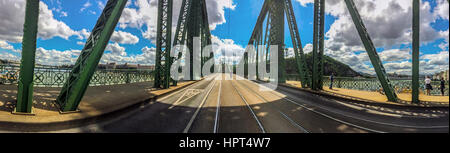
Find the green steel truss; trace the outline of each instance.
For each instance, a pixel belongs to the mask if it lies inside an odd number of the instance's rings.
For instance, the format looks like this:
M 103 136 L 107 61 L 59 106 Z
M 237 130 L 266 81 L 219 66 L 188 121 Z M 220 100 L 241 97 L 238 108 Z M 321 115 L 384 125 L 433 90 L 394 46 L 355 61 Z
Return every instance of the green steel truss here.
M 419 51 L 420 45 L 420 0 L 413 0 L 413 28 L 412 26 L 413 32 L 413 46 L 412 57 L 413 55 L 412 62 L 413 65 L 412 70 L 412 102 L 415 103 L 419 103 L 419 85 L 420 87 L 419 80 L 419 63 L 420 49 Z
M 304 54 L 303 47 L 301 41 L 299 32 L 293 9 L 291 0 L 285 0 L 286 2 L 286 8 L 285 6 L 286 11 L 286 15 L 290 31 L 293 47 L 296 60 L 299 74 L 300 74 L 300 80 L 303 88 L 304 87 L 310 87 L 311 85 L 309 74 L 307 67 L 306 60 Z
M 16 112 L 25 113 L 31 113 L 32 109 L 33 93 L 33 76 L 34 74 L 35 60 L 36 42 L 38 26 L 39 4 L 39 0 L 26 0 L 26 7 L 24 27 L 24 32 L 22 44 L 22 55 L 20 71 L 18 87 L 18 91 L 17 102 L 15 110 Z
M 172 16 L 173 0 L 158 0 L 158 15 L 157 30 L 156 53 L 155 69 L 156 71 L 155 75 L 154 88 L 169 88 L 171 78 L 170 73 L 170 69 L 173 61 L 170 55 L 171 48 L 172 20 Z
M 193 68 L 194 64 L 193 51 L 193 37 L 200 37 L 201 41 L 201 48 L 203 49 L 204 46 L 211 45 L 211 33 L 210 33 L 208 17 L 206 4 L 206 0 L 183 0 L 181 7 L 174 39 L 173 46 L 175 47 L 178 45 L 185 45 L 189 48 L 190 56 L 190 79 L 192 80 L 194 79 Z M 206 58 L 201 57 L 201 64 L 203 65 L 205 61 L 214 57 L 212 54 Z M 182 56 L 180 48 L 175 48 L 174 50 L 180 51 L 175 58 L 180 59 Z M 177 83 L 174 79 L 173 85 L 177 85 Z
M 306 59 L 304 54 L 299 32 L 294 14 L 291 0 L 285 0 L 281 1 L 277 0 L 266 0 L 264 3 L 259 15 L 258 19 L 248 44 L 251 45 L 255 45 L 256 50 L 259 50 L 260 44 L 264 46 L 265 53 L 265 60 L 268 61 L 269 59 L 270 50 L 269 49 L 270 45 L 278 45 L 278 51 L 279 71 L 278 78 L 279 83 L 283 83 L 286 81 L 285 68 L 285 62 L 284 57 L 285 53 L 284 34 L 284 23 L 285 14 L 287 19 L 291 37 L 293 43 L 295 56 L 297 63 L 298 70 L 301 77 L 302 87 L 310 87 L 310 80 L 309 73 L 306 67 Z M 257 56 L 264 56 L 258 54 L 261 52 L 257 52 Z M 244 55 L 245 60 L 248 60 L 246 55 Z M 259 59 L 264 59 L 264 58 L 256 58 Z
M 68 79 L 62 89 L 56 101 L 60 106 L 61 111 L 65 112 L 70 111 L 76 111 L 77 108 L 82 98 L 85 93 L 91 79 L 96 69 L 111 36 L 115 28 L 123 10 L 128 0 L 108 0 L 108 1 L 94 28 L 72 70 Z
M 324 47 L 324 26 L 325 4 L 325 0 L 315 0 L 314 5 L 314 24 L 313 45 L 313 66 L 312 85 L 312 89 L 315 90 L 322 90 L 323 88 L 323 71 L 324 67 L 323 63 Z
M 375 47 L 367 31 L 363 22 L 353 1 L 354 0 L 345 0 L 346 5 L 351 15 L 353 21 L 356 27 L 362 41 L 364 45 L 368 55 L 375 70 L 378 78 L 382 86 L 383 90 L 389 101 L 396 102 L 397 102 L 398 98 L 397 95 L 392 87 L 391 83 L 387 75 L 384 67 L 379 57 Z

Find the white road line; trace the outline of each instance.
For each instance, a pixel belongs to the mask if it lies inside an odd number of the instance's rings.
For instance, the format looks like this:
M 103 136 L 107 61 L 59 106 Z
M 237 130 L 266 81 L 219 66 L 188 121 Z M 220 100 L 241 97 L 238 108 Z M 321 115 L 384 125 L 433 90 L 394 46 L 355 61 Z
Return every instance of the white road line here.
M 219 89 L 217 101 L 216 117 L 215 118 L 214 133 L 217 133 L 219 124 L 219 118 L 220 104 L 221 106 L 220 102 L 221 92 L 222 80 L 220 80 Z
M 401 125 L 389 123 L 386 123 L 370 120 L 356 117 L 340 114 L 346 117 L 354 119 L 363 121 L 377 124 L 390 126 L 403 128 L 407 128 L 424 129 L 429 129 L 444 128 L 448 128 L 449 126 L 417 126 Z M 337 112 L 329 110 L 319 106 L 314 106 L 321 109 L 327 110 L 333 113 L 338 114 Z M 271 92 L 271 93 L 285 99 L 287 99 L 283 97 Z
M 203 106 L 207 98 L 211 92 L 215 85 L 216 81 L 214 80 L 213 80 L 214 82 L 210 88 L 208 92 L 203 99 L 201 103 L 198 107 L 197 109 L 191 118 L 185 129 L 184 129 L 183 133 L 188 133 L 189 130 L 198 114 L 200 110 Z
M 314 110 L 312 109 L 297 103 L 296 102 L 291 100 L 287 98 L 283 98 L 283 97 L 281 98 L 285 99 L 290 102 L 294 104 L 304 108 L 308 110 L 323 116 L 338 122 L 348 125 L 358 128 L 369 131 L 377 133 L 386 133 L 386 132 L 375 130 L 368 128 L 367 128 L 360 126 L 350 123 L 334 118 L 330 116 Z
M 279 95 L 272 92 L 269 92 L 274 95 L 275 95 L 292 103 L 308 110 L 315 113 L 330 119 L 344 124 L 348 125 L 365 130 L 377 133 L 386 133 L 386 132 L 375 130 L 368 128 L 360 126 L 350 123 L 337 119 L 325 114 L 314 110 L 310 108 L 297 103 L 298 102 L 296 102 L 285 97 L 279 96 Z M 253 82 L 252 82 L 250 83 L 257 84 Z
M 298 124 L 290 118 L 285 114 L 283 112 L 279 111 L 279 113 L 293 125 L 297 127 L 303 131 L 303 132 L 308 133 L 310 132 L 308 131 L 300 125 Z
M 308 131 L 299 124 L 294 121 L 288 117 L 286 116 L 288 115 L 286 115 L 279 110 L 279 114 L 280 113 L 293 125 L 300 128 L 303 131 L 307 133 L 309 133 Z M 249 88 L 244 85 L 242 86 L 244 87 L 256 95 L 260 100 L 264 101 L 264 103 L 266 103 L 269 101 L 263 97 L 259 94 L 257 93 L 253 90 Z
M 253 116 L 257 122 L 259 126 L 263 133 L 266 133 L 264 129 L 264 128 L 256 115 L 253 110 L 249 105 L 246 100 L 242 95 L 237 89 L 234 85 L 232 81 L 231 82 L 231 83 L 233 87 L 237 92 L 241 98 L 246 104 L 248 108 L 251 112 Z

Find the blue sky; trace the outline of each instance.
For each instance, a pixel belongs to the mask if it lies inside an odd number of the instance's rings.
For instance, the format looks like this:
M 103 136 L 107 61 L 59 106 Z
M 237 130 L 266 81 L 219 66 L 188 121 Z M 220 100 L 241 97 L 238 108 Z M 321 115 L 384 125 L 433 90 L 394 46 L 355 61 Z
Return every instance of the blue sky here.
M 37 46 L 37 63 L 50 65 L 73 64 L 76 59 L 105 4 L 107 0 L 83 0 L 79 1 L 65 0 L 42 0 L 40 8 L 40 23 Z M 356 1 L 357 5 L 388 72 L 409 74 L 411 65 L 410 54 L 411 45 L 409 35 L 411 31 L 410 14 L 410 0 L 369 0 L 365 1 Z M 156 22 L 156 0 L 130 0 L 101 61 L 103 63 L 112 62 L 123 63 L 154 64 L 154 37 Z M 249 39 L 264 0 L 207 0 L 211 32 L 213 36 L 213 43 L 219 46 L 218 50 L 233 52 L 242 52 Z M 372 67 L 365 52 L 344 4 L 338 0 L 327 0 L 325 25 L 326 33 L 326 54 L 350 66 L 360 72 L 373 73 Z M 421 73 L 429 74 L 448 69 L 448 31 L 449 27 L 448 4 L 446 0 L 423 0 L 421 9 L 422 15 L 421 23 L 422 27 L 421 62 Z M 0 0 L 0 20 L 5 22 L 0 23 L 0 59 L 20 60 L 22 28 L 25 0 Z M 305 52 L 310 52 L 312 47 L 313 17 L 313 7 L 312 0 L 292 0 L 293 5 Z M 288 27 L 286 23 L 285 40 L 287 48 L 292 48 Z M 181 0 L 174 0 L 174 22 L 177 18 Z M 288 56 L 294 55 L 290 50 Z

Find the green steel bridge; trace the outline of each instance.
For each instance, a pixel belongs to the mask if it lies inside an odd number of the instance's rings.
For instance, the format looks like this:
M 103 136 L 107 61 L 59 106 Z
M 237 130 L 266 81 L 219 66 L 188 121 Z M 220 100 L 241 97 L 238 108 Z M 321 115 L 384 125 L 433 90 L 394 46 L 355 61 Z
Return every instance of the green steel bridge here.
M 30 113 L 32 108 L 33 86 L 52 87 L 62 87 L 56 102 L 62 112 L 75 111 L 89 86 L 95 86 L 132 83 L 137 82 L 153 81 L 154 87 L 162 89 L 177 85 L 177 81 L 171 79 L 171 68 L 175 61 L 182 58 L 181 54 L 175 54 L 176 50 L 180 50 L 180 44 L 189 47 L 191 79 L 194 80 L 193 72 L 193 49 L 195 45 L 193 37 L 201 37 L 201 48 L 211 44 L 211 35 L 208 22 L 206 0 L 183 0 L 176 29 L 172 29 L 173 0 L 158 0 L 158 11 L 156 51 L 156 67 L 155 71 L 143 70 L 96 70 L 101 58 L 126 4 L 128 0 L 108 0 L 106 5 L 74 66 L 70 69 L 54 67 L 35 67 L 35 59 L 36 43 L 39 9 L 39 0 L 27 0 L 22 46 L 23 50 L 20 68 L 9 65 L 0 65 L 0 71 L 8 75 L 1 83 L 18 84 L 18 91 L 15 112 Z M 284 83 L 288 80 L 301 80 L 302 87 L 314 90 L 321 90 L 329 82 L 323 75 L 324 38 L 325 0 L 314 0 L 313 65 L 312 73 L 308 71 L 300 35 L 301 31 L 298 27 L 291 0 L 265 0 L 249 41 L 248 45 L 253 46 L 258 50 L 264 50 L 261 54 L 257 54 L 256 62 L 260 59 L 269 59 L 271 45 L 277 46 L 278 55 L 284 55 L 285 48 L 284 31 L 286 18 L 288 25 L 299 73 L 294 75 L 287 75 L 284 70 L 285 66 L 284 56 L 278 56 L 279 65 L 278 78 L 279 83 Z M 338 86 L 343 88 L 374 91 L 381 88 L 390 102 L 398 102 L 396 89 L 403 88 L 411 88 L 413 103 L 419 103 L 419 90 L 423 88 L 423 83 L 419 81 L 419 48 L 420 42 L 419 38 L 420 24 L 420 0 L 411 0 L 413 7 L 413 23 L 412 80 L 393 80 L 389 78 L 355 4 L 352 0 L 344 0 L 347 8 L 358 31 L 355 35 L 359 35 L 376 73 L 376 79 L 367 79 L 337 78 Z M 201 61 L 202 66 L 208 60 L 213 59 L 214 53 L 205 53 L 202 50 Z M 244 57 L 245 66 L 249 64 L 248 47 Z M 176 31 L 172 42 L 172 30 Z M 245 76 L 248 76 L 248 69 L 245 69 Z

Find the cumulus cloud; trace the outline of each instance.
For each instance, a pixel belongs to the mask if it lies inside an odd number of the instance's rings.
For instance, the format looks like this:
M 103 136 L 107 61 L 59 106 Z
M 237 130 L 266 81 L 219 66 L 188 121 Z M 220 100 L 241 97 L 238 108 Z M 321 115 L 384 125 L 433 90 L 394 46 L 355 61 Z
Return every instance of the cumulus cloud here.
M 114 44 L 108 44 L 105 50 L 105 51 L 109 51 L 114 55 L 122 56 L 126 56 L 128 54 L 125 52 L 125 48 L 121 46 L 117 43 L 112 43 Z
M 3 40 L 11 42 L 21 42 L 22 40 L 24 19 L 25 13 L 25 0 L 2 0 L 0 3 L 0 20 L 3 22 L 0 22 L 0 40 Z M 44 2 L 41 1 L 40 4 L 39 14 L 38 31 L 38 37 L 44 39 L 50 39 L 54 37 L 60 37 L 67 40 L 71 36 L 77 36 L 80 34 L 78 32 L 71 29 L 68 25 L 61 21 L 55 19 L 53 13 Z
M 120 31 L 115 31 L 112 35 L 110 40 L 113 42 L 116 42 L 122 44 L 135 44 L 139 42 L 139 38 L 136 36 L 128 32 Z
M 82 51 L 78 50 L 71 50 L 61 51 L 53 49 L 49 50 L 40 47 L 36 49 L 36 63 L 38 64 L 51 65 L 60 65 L 65 64 L 70 65 L 75 63 L 79 54 Z
M 362 0 L 355 3 L 371 38 L 377 48 L 383 48 L 386 50 L 379 53 L 381 59 L 386 62 L 385 66 L 388 72 L 400 72 L 400 68 L 407 68 L 407 61 L 411 56 L 408 50 L 393 49 L 405 45 L 410 45 L 412 41 L 412 4 L 410 0 Z M 375 74 L 370 68 L 369 60 L 344 1 L 340 0 L 326 0 L 326 13 L 337 18 L 331 25 L 330 29 L 326 34 L 327 40 L 325 40 L 325 54 L 337 59 L 342 62 L 348 64 L 354 69 L 360 72 Z M 434 8 L 431 7 L 430 2 L 426 1 L 422 1 L 420 10 L 421 12 L 421 29 L 420 33 L 421 37 L 421 43 L 426 44 L 443 38 L 447 42 L 440 45 L 443 50 L 448 48 L 448 31 L 439 31 L 431 27 L 432 22 L 433 24 L 438 19 L 448 20 L 448 2 L 441 0 L 437 0 L 438 6 Z M 296 0 L 303 6 L 314 2 L 311 0 Z

